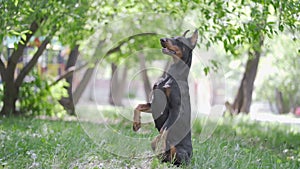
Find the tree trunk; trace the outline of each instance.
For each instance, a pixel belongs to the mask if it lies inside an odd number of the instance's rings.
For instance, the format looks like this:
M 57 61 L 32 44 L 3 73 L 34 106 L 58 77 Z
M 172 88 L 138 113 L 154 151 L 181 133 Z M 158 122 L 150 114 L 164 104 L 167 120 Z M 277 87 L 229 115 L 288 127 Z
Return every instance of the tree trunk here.
M 2 60 L 0 62 L 0 67 L 1 75 L 3 82 L 4 97 L 3 98 L 3 106 L 0 113 L 2 115 L 10 115 L 15 114 L 17 113 L 16 108 L 16 102 L 18 97 L 19 89 L 22 83 L 25 76 L 32 67 L 32 63 L 34 63 L 35 59 L 41 55 L 43 50 L 44 46 L 41 46 L 30 61 L 21 71 L 16 80 L 15 79 L 15 71 L 17 64 L 19 60 L 22 56 L 27 44 L 33 35 L 38 29 L 39 28 L 38 23 L 40 23 L 44 20 L 40 20 L 39 22 L 35 21 L 32 22 L 29 29 L 31 31 L 25 34 L 26 38 L 21 38 L 20 42 L 18 43 L 18 47 L 14 50 L 12 54 L 10 57 L 9 57 L 6 68 Z M 48 39 L 47 37 L 43 43 L 43 45 L 47 45 L 48 43 Z
M 140 54 L 139 57 L 141 72 L 143 82 L 144 86 L 145 95 L 147 102 L 150 102 L 150 94 L 152 89 L 151 86 L 150 81 L 148 76 L 146 67 L 145 62 L 146 62 L 145 60 L 145 56 L 142 54 Z
M 37 62 L 39 57 L 41 56 L 47 45 L 50 41 L 50 40 L 47 36 L 46 38 L 31 59 L 24 67 L 18 75 L 16 79 L 16 81 L 14 76 L 17 62 L 15 62 L 13 58 L 9 59 L 8 65 L 6 70 L 6 74 L 4 77 L 4 92 L 3 107 L 0 114 L 4 114 L 9 115 L 13 113 L 17 114 L 16 108 L 16 104 L 15 106 L 18 97 L 19 91 L 19 89 L 21 86 L 25 77 L 32 69 Z M 20 58 L 22 56 L 23 52 L 17 55 L 21 54 L 22 55 L 18 57 Z M 10 56 L 13 57 L 13 56 L 14 55 Z
M 88 68 L 85 72 L 82 79 L 77 87 L 73 93 L 73 104 L 76 105 L 79 101 L 89 82 L 94 72 L 95 68 L 99 63 L 101 60 L 101 59 L 96 57 L 97 54 L 102 53 L 98 51 L 102 49 L 102 45 L 104 44 L 105 40 L 100 40 L 102 41 L 99 41 L 95 51 L 93 55 L 94 57 L 95 58 L 96 58 L 94 66 Z
M 118 70 L 118 66 L 114 63 L 112 63 L 111 66 L 111 77 L 110 82 L 109 99 L 109 104 L 116 106 L 122 106 L 122 96 L 123 98 L 122 86 L 124 83 L 119 80 L 119 76 L 120 70 Z M 122 80 L 124 77 L 123 75 Z M 124 71 L 123 73 L 125 73 Z
M 271 100 L 268 96 L 268 100 L 267 98 L 269 107 L 271 111 L 271 112 L 276 113 L 277 113 L 276 107 L 275 109 L 274 106 L 272 102 L 272 98 Z
M 252 100 L 252 96 L 254 83 L 256 77 L 258 65 L 261 53 L 259 52 L 261 51 L 255 51 L 254 54 L 251 52 L 249 52 L 249 57 L 247 62 L 245 71 L 243 77 L 242 81 L 241 81 L 239 89 L 233 104 L 233 109 L 235 114 L 241 113 L 242 112 L 247 114 L 250 112 L 250 108 Z
M 65 97 L 60 100 L 60 103 L 70 115 L 75 115 L 75 110 L 73 100 L 72 87 L 73 77 L 73 73 L 65 78 L 67 82 L 70 85 L 67 88 L 68 93 L 68 97 Z M 71 68 L 75 66 L 79 53 L 79 45 L 75 45 L 75 46 L 72 50 L 69 56 L 67 61 L 65 70 L 67 71 Z
M 111 63 L 111 73 L 110 84 L 110 88 L 109 92 L 108 101 L 110 105 L 115 105 L 115 104 L 113 96 L 112 85 L 113 83 L 117 83 L 115 81 L 116 77 L 114 77 L 118 75 L 116 73 L 117 67 L 118 66 L 114 63 Z
M 5 70 L 6 75 L 3 78 L 3 90 L 4 94 L 3 99 L 3 106 L 0 114 L 3 115 L 11 115 L 16 113 L 16 103 L 18 95 L 18 91 L 15 85 L 14 81 L 14 77 L 15 67 L 13 67 L 6 68 L 6 72 Z
M 73 102 L 75 106 L 79 101 L 79 99 L 80 99 L 88 84 L 94 72 L 96 66 L 94 66 L 89 68 L 85 71 L 85 72 L 82 79 L 77 87 L 73 93 Z M 98 64 L 99 60 L 97 60 L 95 64 L 96 65 Z
M 120 71 L 118 67 L 115 63 L 112 63 L 111 66 L 112 71 L 110 83 L 109 102 L 109 104 L 117 106 L 123 106 L 122 100 L 125 92 L 126 81 L 127 77 L 127 73 L 128 69 L 127 66 L 124 66 L 123 71 Z M 123 73 L 120 78 L 120 72 L 122 72 Z
M 282 93 L 283 92 L 279 91 L 276 87 L 275 92 L 275 100 L 277 112 L 280 114 L 284 114 L 285 113 L 284 106 L 284 105 Z
M 127 82 L 127 75 L 128 69 L 127 65 L 124 65 L 122 73 L 123 73 L 121 79 L 119 79 L 119 84 L 118 82 L 119 88 L 118 87 L 119 98 L 119 105 L 123 106 L 122 100 L 125 93 L 125 89 Z
M 6 80 L 3 86 L 4 94 L 3 102 L 3 106 L 1 112 L 2 115 L 9 115 L 16 114 L 16 103 L 18 95 L 18 90 L 14 85 L 14 84 L 13 80 Z
M 245 71 L 236 96 L 234 102 L 232 106 L 231 113 L 236 114 L 240 113 L 244 113 L 248 114 L 250 112 L 250 108 L 252 101 L 252 96 L 254 84 L 258 68 L 259 61 L 261 54 L 261 49 L 263 45 L 264 39 L 262 35 L 256 47 L 253 52 L 249 48 L 248 55 L 248 59 L 246 65 Z

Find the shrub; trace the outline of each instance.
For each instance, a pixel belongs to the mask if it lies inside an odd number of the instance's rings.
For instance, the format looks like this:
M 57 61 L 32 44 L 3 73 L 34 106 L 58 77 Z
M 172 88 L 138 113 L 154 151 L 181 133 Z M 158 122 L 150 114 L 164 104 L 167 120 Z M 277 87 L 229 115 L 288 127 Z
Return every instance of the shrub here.
M 28 80 L 22 84 L 20 88 L 18 104 L 19 109 L 22 115 L 29 116 L 36 116 L 41 115 L 54 116 L 61 117 L 66 114 L 66 112 L 63 107 L 58 101 L 63 97 L 69 96 L 65 87 L 69 84 L 63 80 L 53 85 L 54 79 L 50 77 L 42 76 L 34 69 L 27 78 Z

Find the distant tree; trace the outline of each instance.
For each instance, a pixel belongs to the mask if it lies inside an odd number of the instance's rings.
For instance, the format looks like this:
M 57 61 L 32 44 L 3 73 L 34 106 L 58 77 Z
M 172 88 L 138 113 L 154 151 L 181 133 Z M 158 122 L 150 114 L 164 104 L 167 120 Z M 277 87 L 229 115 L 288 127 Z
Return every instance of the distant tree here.
M 3 106 L 0 115 L 10 115 L 16 113 L 16 102 L 18 98 L 19 92 L 24 79 L 33 68 L 44 51 L 54 36 L 58 36 L 61 42 L 67 42 L 73 47 L 76 43 L 83 35 L 81 32 L 85 21 L 87 12 L 90 6 L 88 1 L 85 0 L 78 2 L 70 0 L 66 1 L 21 1 L 16 0 L 12 1 L 2 1 L 0 7 L 1 18 L 0 23 L 0 41 L 1 45 L 5 37 L 17 37 L 19 41 L 14 44 L 14 49 L 12 53 L 8 58 L 8 60 L 4 60 L 4 58 L 0 58 L 0 68 L 1 78 L 3 82 L 3 90 L 4 94 L 3 101 Z M 33 36 L 38 37 L 43 37 L 44 40 L 42 41 L 37 50 L 29 61 L 15 78 L 16 68 L 19 59 L 22 57 L 24 50 Z
M 213 44 L 217 44 L 221 42 L 225 51 L 233 56 L 233 57 L 242 59 L 244 56 L 248 57 L 245 67 L 243 76 L 235 98 L 232 104 L 226 104 L 231 106 L 232 113 L 249 113 L 252 100 L 252 95 L 254 88 L 254 83 L 258 69 L 258 65 L 263 52 L 264 42 L 267 36 L 268 37 L 272 38 L 273 35 L 281 32 L 285 29 L 289 29 L 293 32 L 300 29 L 300 22 L 299 18 L 300 8 L 300 2 L 292 0 L 284 1 L 279 1 L 265 0 L 261 1 L 251 0 L 236 0 L 232 1 L 214 0 L 204 0 L 202 1 L 193 1 L 199 3 L 194 7 L 199 9 L 199 28 L 203 42 L 206 42 L 206 47 L 209 47 Z
M 257 100 L 264 100 L 269 102 L 272 111 L 281 114 L 290 112 L 294 112 L 295 108 L 300 106 L 300 78 L 300 53 L 299 49 L 300 41 L 295 37 L 294 41 L 288 36 L 292 36 L 287 32 L 283 35 L 277 36 L 268 43 L 273 45 L 269 49 L 266 54 L 268 57 L 263 59 L 264 63 L 268 65 L 271 69 L 269 73 L 264 77 L 263 82 L 258 88 L 257 95 Z

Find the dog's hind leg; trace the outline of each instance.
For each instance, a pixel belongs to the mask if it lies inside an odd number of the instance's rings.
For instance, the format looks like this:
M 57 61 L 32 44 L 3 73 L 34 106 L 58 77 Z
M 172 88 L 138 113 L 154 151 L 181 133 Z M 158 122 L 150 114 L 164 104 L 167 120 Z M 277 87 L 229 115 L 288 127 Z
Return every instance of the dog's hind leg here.
M 144 112 L 151 113 L 151 103 L 146 103 L 148 104 L 140 104 L 136 107 L 134 111 L 133 124 L 133 129 L 134 131 L 138 131 L 141 126 L 141 112 Z

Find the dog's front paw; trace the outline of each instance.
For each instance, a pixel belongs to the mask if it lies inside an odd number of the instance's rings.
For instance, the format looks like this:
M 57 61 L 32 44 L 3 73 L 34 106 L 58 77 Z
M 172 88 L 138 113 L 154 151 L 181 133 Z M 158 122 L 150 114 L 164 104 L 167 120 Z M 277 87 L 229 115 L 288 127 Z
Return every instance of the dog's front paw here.
M 141 127 L 141 122 L 133 122 L 133 129 L 135 132 L 139 130 Z

